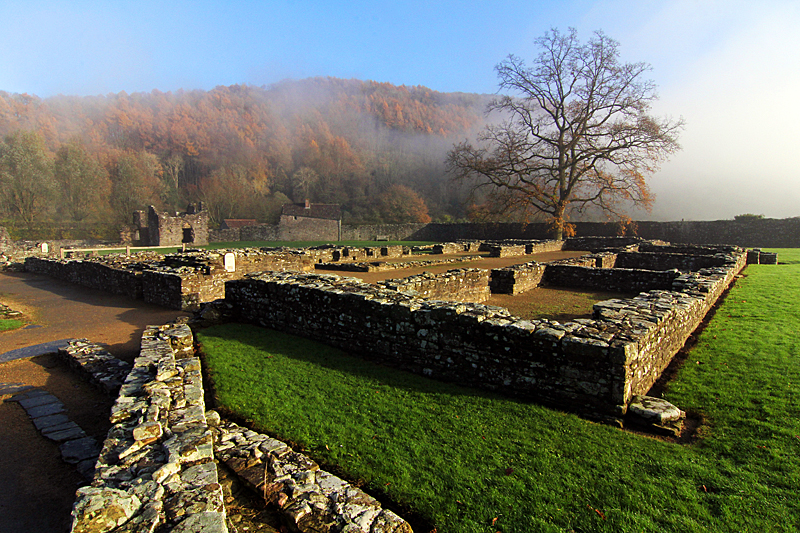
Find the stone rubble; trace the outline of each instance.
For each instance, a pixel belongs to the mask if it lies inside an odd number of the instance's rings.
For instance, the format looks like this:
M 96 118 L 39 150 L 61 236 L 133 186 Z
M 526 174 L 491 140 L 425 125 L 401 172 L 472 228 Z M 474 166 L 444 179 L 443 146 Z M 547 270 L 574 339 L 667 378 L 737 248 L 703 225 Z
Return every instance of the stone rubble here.
M 379 502 L 362 491 L 339 478 L 323 470 L 310 458 L 291 449 L 287 444 L 227 421 L 213 428 L 215 453 L 218 459 L 234 471 L 244 483 L 268 503 L 279 506 L 293 527 L 302 533 L 332 532 L 365 533 L 413 533 L 410 525 L 392 511 L 382 508 Z
M 664 399 L 642 395 L 634 395 L 628 407 L 628 418 L 636 425 L 648 425 L 655 430 L 673 436 L 678 436 L 681 430 L 683 421 L 686 417 L 686 413 L 674 405 Z
M 125 379 L 131 368 L 130 364 L 116 358 L 99 345 L 90 342 L 86 339 L 70 340 L 67 346 L 63 347 L 58 350 L 59 357 L 64 360 L 86 380 L 111 396 L 116 395 Z

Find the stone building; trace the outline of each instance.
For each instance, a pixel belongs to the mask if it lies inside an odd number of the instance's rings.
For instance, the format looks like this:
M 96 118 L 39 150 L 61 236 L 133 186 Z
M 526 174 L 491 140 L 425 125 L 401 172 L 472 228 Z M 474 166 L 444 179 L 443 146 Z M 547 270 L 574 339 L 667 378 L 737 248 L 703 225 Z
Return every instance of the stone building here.
M 293 204 L 285 204 L 282 209 L 278 230 L 279 240 L 290 241 L 336 241 L 341 240 L 341 209 L 339 204 L 324 204 L 310 203 L 307 199 L 305 203 Z
M 139 246 L 181 246 L 182 244 L 199 246 L 208 244 L 208 212 L 204 210 L 202 202 L 188 205 L 187 212 L 173 216 L 166 212 L 158 212 L 152 204 L 147 211 L 136 211 L 133 215 L 133 226 L 129 236 L 123 235 L 123 240 Z

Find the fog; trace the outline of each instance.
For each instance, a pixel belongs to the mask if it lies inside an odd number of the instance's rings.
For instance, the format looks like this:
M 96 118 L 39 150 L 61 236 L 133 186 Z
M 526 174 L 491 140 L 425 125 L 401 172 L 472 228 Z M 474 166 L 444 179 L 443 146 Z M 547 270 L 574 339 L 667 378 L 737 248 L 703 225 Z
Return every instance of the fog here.
M 625 60 L 645 60 L 653 66 L 651 76 L 659 86 L 660 99 L 654 107 L 655 114 L 684 117 L 687 125 L 681 137 L 682 151 L 673 156 L 649 182 L 657 198 L 652 214 L 638 213 L 637 218 L 661 220 L 695 220 L 728 219 L 738 214 L 751 213 L 777 218 L 800 216 L 800 176 L 794 156 L 799 139 L 795 128 L 800 121 L 800 107 L 795 103 L 800 82 L 800 35 L 796 30 L 800 21 L 800 6 L 789 2 L 704 2 L 680 1 L 666 3 L 655 8 L 647 2 L 635 24 L 610 22 L 607 11 L 586 16 L 583 25 L 600 26 L 621 43 Z M 618 7 L 621 2 L 597 2 L 607 9 Z

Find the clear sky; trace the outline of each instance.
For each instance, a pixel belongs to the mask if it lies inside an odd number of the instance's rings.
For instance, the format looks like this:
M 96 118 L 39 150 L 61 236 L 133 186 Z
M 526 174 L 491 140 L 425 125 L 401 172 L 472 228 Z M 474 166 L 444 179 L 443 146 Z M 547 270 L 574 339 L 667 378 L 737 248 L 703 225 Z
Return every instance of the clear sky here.
M 285 78 L 329 76 L 425 86 L 438 91 L 493 93 L 498 89 L 494 66 L 511 53 L 530 60 L 537 54 L 533 41 L 551 27 L 576 27 L 583 41 L 596 29 L 619 41 L 623 60 L 649 62 L 660 94 L 655 113 L 686 119 L 681 151 L 649 181 L 658 198 L 651 218 L 698 220 L 728 218 L 745 212 L 778 218 L 800 216 L 800 174 L 795 155 L 800 142 L 796 129 L 800 121 L 800 2 L 793 0 L 625 0 L 361 1 L 270 0 L 266 1 L 104 0 L 39 1 L 5 0 L 0 6 L 0 90 L 46 97 L 58 94 L 85 95 L 158 90 L 203 89 L 240 83 L 267 85 Z

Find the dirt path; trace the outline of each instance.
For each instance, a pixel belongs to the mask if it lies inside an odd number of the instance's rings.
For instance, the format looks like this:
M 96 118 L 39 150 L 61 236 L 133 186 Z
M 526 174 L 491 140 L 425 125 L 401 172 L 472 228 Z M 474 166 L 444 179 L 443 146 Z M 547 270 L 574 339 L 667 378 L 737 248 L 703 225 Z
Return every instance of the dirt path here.
M 130 361 L 136 356 L 143 328 L 150 324 L 162 324 L 183 314 L 119 296 L 112 295 L 32 274 L 0 273 L 0 301 L 26 314 L 30 324 L 27 328 L 0 333 L 0 354 L 24 347 L 67 338 L 87 338 L 94 342 L 107 344 L 110 352 L 116 356 Z M 57 444 L 44 438 L 38 433 L 20 405 L 4 401 L 0 406 L 0 477 L 3 487 L 0 491 L 0 531 L 5 533 L 50 532 L 69 531 L 70 513 L 75 491 L 84 481 L 73 466 L 63 462 Z M 89 434 L 102 442 L 109 428 L 108 420 L 112 399 L 94 389 L 82 381 L 52 354 L 16 360 L 0 364 L 0 401 L 9 399 L 15 386 L 26 385 L 40 387 L 57 396 L 65 405 L 69 417 Z

